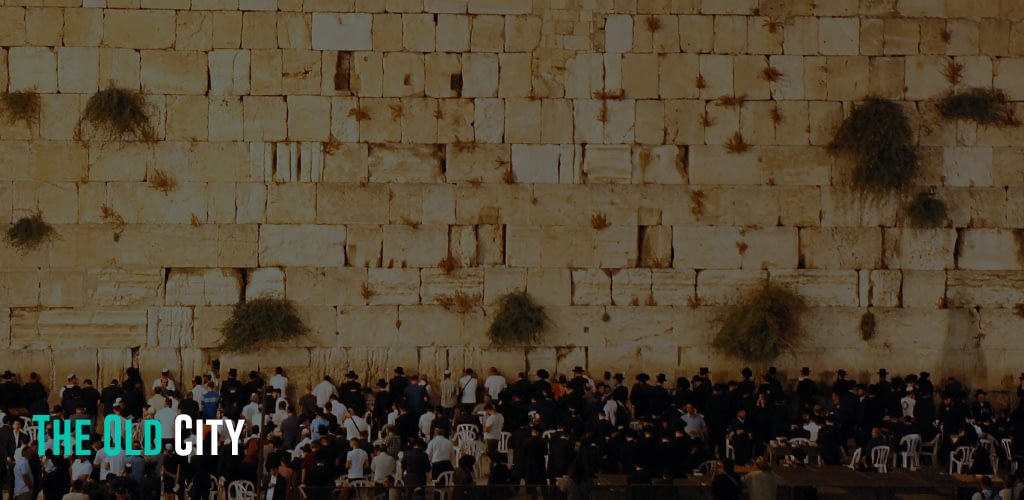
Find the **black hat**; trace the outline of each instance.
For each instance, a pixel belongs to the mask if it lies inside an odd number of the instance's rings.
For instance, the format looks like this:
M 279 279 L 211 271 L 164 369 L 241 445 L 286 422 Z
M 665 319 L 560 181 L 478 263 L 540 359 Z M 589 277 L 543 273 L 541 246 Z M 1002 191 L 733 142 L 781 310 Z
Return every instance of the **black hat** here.
M 775 366 L 771 366 L 770 368 L 769 366 L 768 373 L 769 375 L 773 375 L 777 374 L 777 369 Z
M 574 372 L 572 373 L 580 373 L 584 372 L 584 369 L 580 366 L 575 366 L 572 371 Z
M 350 370 L 345 376 L 346 378 L 351 379 L 358 379 L 358 376 L 354 371 Z
M 878 375 L 883 377 L 888 375 L 888 373 L 886 369 L 884 368 L 882 368 L 878 370 Z
M 645 373 L 641 373 L 636 376 L 636 380 L 640 381 L 641 382 L 645 382 L 650 380 L 650 376 Z
M 930 377 L 930 373 L 925 371 L 921 371 L 919 375 L 920 379 L 927 379 Z M 1024 376 L 1024 373 L 1022 373 L 1022 376 Z
M 252 378 L 258 378 L 259 376 L 259 375 L 258 371 L 252 370 L 249 373 L 249 377 Z
M 536 373 L 537 377 L 542 379 L 546 379 L 550 377 L 550 373 L 545 369 L 538 369 Z
M 399 375 L 404 375 L 404 369 L 402 366 L 398 366 L 394 369 L 394 373 L 398 374 Z
M 14 373 L 13 373 L 9 370 L 5 370 L 2 375 L 3 380 L 4 379 L 11 379 L 15 377 Z
M 710 370 L 709 369 L 708 367 L 701 367 L 699 370 L 699 374 L 703 375 L 708 374 Z
M 624 380 L 624 375 L 621 373 L 615 373 L 613 377 L 612 378 L 620 382 Z
M 749 377 L 753 375 L 753 374 L 752 370 L 748 367 L 746 367 L 742 369 L 741 374 L 744 376 Z
M 846 370 L 844 369 L 840 369 L 836 371 L 838 376 L 844 376 L 844 378 L 847 374 Z
M 808 375 L 810 374 L 810 370 L 809 367 L 805 367 L 801 368 L 801 374 L 804 375 Z
M 237 376 L 237 369 L 233 368 L 231 368 L 230 370 L 229 368 L 228 375 L 231 376 Z
M 666 381 L 667 380 L 667 376 L 663 373 L 659 373 L 656 377 L 657 382 L 662 383 Z
M 376 385 L 381 388 L 387 387 L 387 381 L 384 379 L 379 379 Z

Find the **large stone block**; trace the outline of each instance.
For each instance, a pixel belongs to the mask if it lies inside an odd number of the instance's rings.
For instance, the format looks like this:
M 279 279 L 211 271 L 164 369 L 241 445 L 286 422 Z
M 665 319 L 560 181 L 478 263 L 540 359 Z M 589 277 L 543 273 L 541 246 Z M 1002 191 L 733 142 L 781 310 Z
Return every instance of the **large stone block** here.
M 439 224 L 455 224 L 455 196 L 454 187 L 449 184 L 431 184 L 427 185 L 417 184 L 395 184 L 390 186 L 388 196 L 389 200 L 388 213 L 391 224 L 401 224 L 406 223 L 434 225 Z
M 603 270 L 599 269 L 582 269 L 571 271 L 572 287 L 572 305 L 611 305 L 611 276 Z
M 164 307 L 162 308 L 152 308 L 148 310 L 148 323 L 147 334 L 149 347 L 187 348 L 192 346 L 193 314 L 193 307 Z
M 420 303 L 420 274 L 418 269 L 385 268 L 372 268 L 367 271 L 366 289 L 369 292 L 363 295 L 370 295 L 366 300 L 368 305 L 412 305 Z
M 450 182 L 469 181 L 476 181 L 488 183 L 501 183 L 507 177 L 510 166 L 511 158 L 510 146 L 506 144 L 493 144 L 461 145 L 456 144 L 446 146 L 446 160 L 445 179 Z
M 346 232 L 344 226 L 308 225 L 261 225 L 259 232 L 259 263 L 264 266 L 342 266 L 345 262 L 344 248 Z M 298 242 L 306 242 L 306 244 L 295 244 Z
M 430 182 L 440 182 L 443 178 L 442 158 L 437 148 L 432 145 L 414 146 L 381 146 L 375 145 L 370 147 L 368 163 L 371 182 L 423 183 Z
M 837 306 L 858 307 L 859 303 L 859 278 L 857 271 L 805 270 L 771 271 L 771 278 L 772 282 L 787 288 L 804 297 L 809 306 L 819 306 L 832 307 Z
M 883 251 L 883 259 L 888 268 L 894 268 L 932 270 L 954 269 L 954 249 L 957 238 L 956 230 L 949 229 L 886 229 L 883 238 L 885 247 Z
M 167 305 L 193 306 L 230 305 L 237 303 L 242 296 L 242 281 L 241 274 L 236 270 L 214 269 L 170 269 L 167 275 L 165 287 L 166 297 L 165 301 Z
M 597 183 L 629 183 L 632 177 L 631 147 L 627 146 L 608 146 L 588 145 L 584 148 L 585 156 L 583 164 L 583 171 L 588 182 Z
M 108 47 L 140 49 L 165 49 L 173 46 L 175 39 L 175 12 L 168 10 L 112 10 L 104 11 L 103 24 L 103 44 Z
M 673 231 L 673 240 L 674 256 L 673 267 L 678 268 L 705 269 L 740 269 L 743 258 L 739 250 L 742 239 L 740 228 L 730 227 L 704 227 L 674 226 Z
M 134 309 L 130 310 L 116 309 L 87 310 L 83 309 L 50 309 L 48 310 L 22 310 L 12 313 L 12 345 L 45 347 L 61 345 L 69 338 L 75 338 L 82 345 L 94 347 L 109 347 L 140 346 L 146 344 L 147 330 L 147 313 L 145 309 Z
M 482 305 L 484 274 L 481 269 L 462 269 L 446 272 L 441 269 L 425 268 L 421 270 L 419 295 L 423 304 L 428 305 L 439 304 L 438 299 L 451 298 L 461 293 L 468 297 L 474 305 L 473 310 L 480 312 L 476 306 Z
M 751 291 L 764 284 L 768 274 L 764 271 L 742 270 L 700 270 L 696 275 L 696 286 L 697 298 L 692 305 L 713 306 L 730 305 L 738 303 Z
M 799 237 L 797 228 L 770 227 L 759 229 L 745 229 L 740 232 L 741 240 L 737 243 L 741 256 L 741 267 L 745 269 L 770 269 L 774 268 L 789 269 L 797 267 L 799 254 Z
M 612 296 L 613 304 L 620 306 L 626 306 L 653 305 L 651 269 L 620 269 L 613 272 L 612 277 Z
M 1020 255 L 1021 248 L 1024 243 L 1024 234 L 1018 234 L 1017 230 L 991 229 L 966 229 L 963 233 L 962 249 L 957 265 L 960 269 L 983 270 L 1011 270 L 1020 269 L 1022 259 Z
M 370 184 L 363 186 L 355 184 L 319 183 L 317 187 L 317 207 L 316 222 L 320 224 L 328 223 L 343 224 L 388 224 L 388 204 L 389 190 L 387 186 L 378 184 Z
M 383 261 L 387 267 L 430 267 L 434 266 L 448 255 L 448 226 L 427 225 L 415 227 L 405 225 L 389 225 L 384 227 L 383 250 Z
M 1011 309 L 1016 305 L 1024 301 L 1024 288 L 1020 287 L 1024 276 L 1020 271 L 947 271 L 946 298 L 949 306 L 956 307 L 993 306 Z
M 9 83 L 11 91 L 21 91 L 34 90 L 38 92 L 52 93 L 57 91 L 58 87 L 57 57 L 53 49 L 46 47 L 14 47 L 9 50 L 8 58 L 9 68 Z
M 342 14 L 319 12 L 313 14 L 312 21 L 312 47 L 316 50 L 366 51 L 372 49 L 371 29 L 373 16 L 369 14 Z
M 800 234 L 800 253 L 805 266 L 810 269 L 818 268 L 829 269 L 876 269 L 881 265 L 882 245 L 882 232 L 880 228 L 848 227 L 835 227 L 831 228 L 802 228 Z

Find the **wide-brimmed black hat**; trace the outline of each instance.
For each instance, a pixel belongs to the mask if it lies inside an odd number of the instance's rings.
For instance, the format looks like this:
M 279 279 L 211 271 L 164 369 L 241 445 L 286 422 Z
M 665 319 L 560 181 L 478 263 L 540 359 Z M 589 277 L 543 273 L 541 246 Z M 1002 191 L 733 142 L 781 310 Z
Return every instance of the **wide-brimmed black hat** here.
M 345 377 L 349 379 L 358 379 L 358 375 L 353 371 L 351 370 L 347 373 L 346 373 Z
M 404 369 L 402 366 L 398 366 L 394 369 L 394 373 L 398 374 L 399 375 L 404 375 Z
M 620 382 L 624 380 L 624 375 L 621 373 L 615 373 L 613 377 L 611 377 L 615 380 L 620 381 Z
M 542 379 L 546 379 L 550 377 L 550 373 L 545 369 L 538 369 L 536 373 L 537 377 Z

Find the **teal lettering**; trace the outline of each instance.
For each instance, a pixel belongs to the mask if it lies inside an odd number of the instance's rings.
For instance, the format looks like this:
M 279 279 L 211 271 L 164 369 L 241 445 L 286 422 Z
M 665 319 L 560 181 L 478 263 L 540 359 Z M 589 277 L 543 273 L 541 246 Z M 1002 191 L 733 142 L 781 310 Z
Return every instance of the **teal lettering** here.
M 35 415 L 31 418 L 37 425 L 38 429 L 44 429 L 46 423 L 50 421 L 50 416 L 46 415 Z M 37 436 L 38 455 L 43 456 L 45 453 L 45 432 L 39 432 Z
M 120 442 L 124 435 L 121 417 L 115 414 L 111 414 L 104 418 L 104 449 L 108 455 L 115 455 L 120 453 L 121 449 Z
M 145 437 L 143 451 L 144 455 L 156 455 L 160 454 L 160 439 L 163 435 L 162 430 L 162 424 L 157 420 L 146 420 L 143 425 Z
M 71 442 L 71 422 L 60 420 L 55 420 L 53 423 L 53 451 L 55 455 L 61 455 L 63 451 L 70 451 L 72 447 Z M 76 419 L 76 423 L 80 421 Z
M 75 420 L 75 439 L 74 441 L 75 449 L 74 453 L 78 455 L 84 455 L 86 456 L 91 454 L 91 448 L 86 446 L 88 436 L 86 431 L 86 427 L 90 427 L 90 422 L 83 419 Z

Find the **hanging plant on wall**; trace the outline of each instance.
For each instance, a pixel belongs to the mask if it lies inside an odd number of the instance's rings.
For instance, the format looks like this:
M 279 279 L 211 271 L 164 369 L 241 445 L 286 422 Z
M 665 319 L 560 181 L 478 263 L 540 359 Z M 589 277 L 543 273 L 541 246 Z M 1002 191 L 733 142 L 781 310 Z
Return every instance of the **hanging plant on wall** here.
M 150 142 L 156 141 L 156 132 L 151 123 L 149 104 L 140 92 L 121 88 L 113 87 L 98 92 L 89 98 L 76 132 L 80 140 L 84 137 L 83 122 L 89 125 L 93 134 L 100 134 L 103 139 L 110 141 L 138 140 Z
M 806 307 L 804 298 L 789 290 L 767 282 L 763 286 L 753 292 L 737 305 L 730 307 L 720 319 L 721 326 L 711 346 L 729 355 L 750 362 L 767 362 L 775 359 L 784 351 L 797 345 L 802 335 L 800 327 L 800 315 Z
M 869 192 L 903 190 L 907 188 L 919 168 L 919 160 L 913 146 L 913 133 L 908 120 L 901 106 L 892 101 L 879 98 L 868 98 L 865 102 L 855 107 L 839 128 L 831 146 L 836 151 L 852 154 L 855 159 L 853 178 L 854 185 Z
M 530 295 L 523 291 L 514 291 L 499 298 L 497 311 L 487 333 L 491 340 L 497 344 L 510 344 L 523 343 L 535 341 L 548 326 L 550 321 L 543 307 L 537 304 Z
M 865 341 L 871 340 L 877 332 L 876 316 L 868 309 L 861 317 L 859 327 L 861 338 Z
M 289 300 L 275 297 L 262 296 L 254 299 L 237 303 L 234 307 L 231 316 L 220 326 L 221 340 L 218 348 L 228 351 L 248 351 L 256 349 L 267 343 L 293 339 L 304 335 L 309 331 L 299 316 L 293 303 Z
M 41 106 L 39 94 L 34 91 L 20 91 L 22 92 L 3 93 L 0 98 L 1 111 L 8 124 L 13 124 L 19 121 L 24 122 L 26 126 L 30 126 L 36 123 L 39 117 Z
M 36 249 L 44 243 L 54 238 L 58 235 L 55 229 L 43 219 L 41 212 L 36 212 L 30 215 L 22 217 L 15 222 L 6 232 L 5 237 L 8 244 L 24 253 Z
M 947 119 L 954 120 L 958 119 L 969 120 L 981 125 L 1010 126 L 1019 126 L 1020 122 L 1015 116 L 1012 106 L 1006 94 L 1002 90 L 986 88 L 973 88 L 961 93 L 952 93 L 942 98 L 937 105 L 942 116 Z
M 930 228 L 941 227 L 946 222 L 947 216 L 947 206 L 945 202 L 935 196 L 934 192 L 929 190 L 919 193 L 909 205 L 907 208 L 907 214 L 913 226 L 924 228 Z

